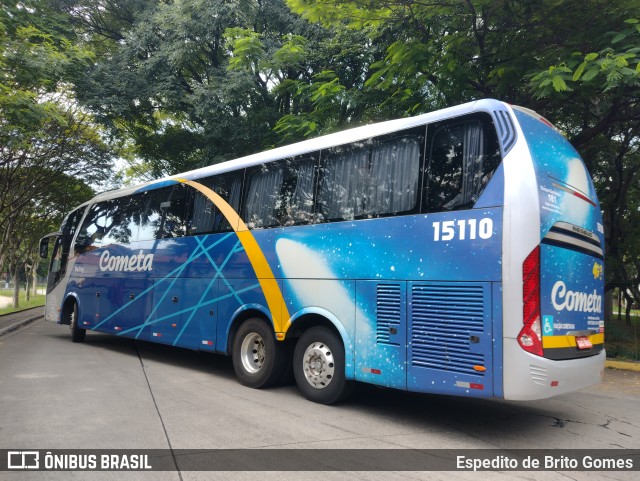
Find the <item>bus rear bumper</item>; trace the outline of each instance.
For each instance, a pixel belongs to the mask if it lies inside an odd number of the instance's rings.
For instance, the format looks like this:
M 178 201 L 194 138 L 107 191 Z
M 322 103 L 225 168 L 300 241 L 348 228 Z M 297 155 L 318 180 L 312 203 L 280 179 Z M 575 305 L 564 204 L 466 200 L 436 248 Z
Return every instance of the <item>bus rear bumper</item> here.
M 598 383 L 601 381 L 606 358 L 605 350 L 594 356 L 579 359 L 556 361 L 540 357 L 526 352 L 518 345 L 517 340 L 505 338 L 503 343 L 504 349 L 503 390 L 505 400 L 530 400 L 543 399 L 579 390 Z

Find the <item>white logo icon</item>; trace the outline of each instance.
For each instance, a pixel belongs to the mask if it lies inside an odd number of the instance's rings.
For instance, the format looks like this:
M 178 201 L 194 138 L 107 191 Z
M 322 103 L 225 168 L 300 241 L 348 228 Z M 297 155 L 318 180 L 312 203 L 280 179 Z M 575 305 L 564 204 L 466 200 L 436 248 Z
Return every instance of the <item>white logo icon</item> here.
M 8 469 L 39 469 L 39 451 L 8 451 L 7 456 L 7 465 Z

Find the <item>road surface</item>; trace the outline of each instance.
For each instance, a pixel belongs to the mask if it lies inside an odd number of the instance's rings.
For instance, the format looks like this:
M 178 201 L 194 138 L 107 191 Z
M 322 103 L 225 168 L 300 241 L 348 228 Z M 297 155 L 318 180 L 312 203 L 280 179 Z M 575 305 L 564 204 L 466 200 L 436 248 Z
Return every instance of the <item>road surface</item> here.
M 293 385 L 258 391 L 241 386 L 236 380 L 229 358 L 89 332 L 85 343 L 72 344 L 68 327 L 38 320 L 0 337 L 0 449 L 216 449 L 220 448 L 317 449 L 321 461 L 324 449 L 393 448 L 428 449 L 537 449 L 584 449 L 640 448 L 640 373 L 607 369 L 602 384 L 575 393 L 548 400 L 525 403 L 420 395 L 362 385 L 348 402 L 332 408 L 303 400 Z M 487 479 L 496 480 L 637 479 L 638 472 L 582 472 L 560 471 L 528 472 L 369 472 L 283 473 L 166 471 L 150 473 L 80 472 L 0 472 L 1 480 L 95 479 L 100 480 L 169 480 L 230 479 L 234 480 L 363 479 L 395 480 L 408 479 Z

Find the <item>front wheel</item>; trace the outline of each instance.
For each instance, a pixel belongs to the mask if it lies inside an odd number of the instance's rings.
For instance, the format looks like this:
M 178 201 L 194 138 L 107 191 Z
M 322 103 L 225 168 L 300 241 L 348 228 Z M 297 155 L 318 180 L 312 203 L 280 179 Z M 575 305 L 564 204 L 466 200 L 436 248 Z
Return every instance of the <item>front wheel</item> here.
M 257 318 L 251 318 L 244 322 L 240 327 L 234 339 L 232 354 L 233 365 L 237 378 L 243 385 L 254 388 L 264 388 L 279 383 L 286 373 L 288 351 L 283 343 L 276 341 L 274 333 L 266 323 Z
M 86 329 L 80 328 L 78 326 L 79 319 L 78 316 L 78 306 L 74 301 L 72 310 L 70 314 L 70 320 L 71 338 L 73 342 L 84 342 L 86 334 Z
M 318 326 L 309 329 L 300 336 L 294 351 L 293 368 L 297 385 L 302 394 L 309 400 L 323 404 L 334 404 L 346 398 L 351 392 L 353 388 L 353 383 L 346 380 L 345 375 L 345 359 L 344 348 L 340 338 L 332 331 L 322 326 Z

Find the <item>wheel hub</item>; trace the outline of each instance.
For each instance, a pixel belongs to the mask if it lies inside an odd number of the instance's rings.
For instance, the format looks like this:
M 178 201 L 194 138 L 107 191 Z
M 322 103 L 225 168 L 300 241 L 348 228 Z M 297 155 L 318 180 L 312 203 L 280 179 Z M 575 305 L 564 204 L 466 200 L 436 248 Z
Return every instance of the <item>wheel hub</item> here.
M 248 372 L 253 374 L 259 371 L 263 366 L 265 359 L 265 348 L 264 341 L 260 335 L 256 333 L 251 333 L 245 337 L 242 343 L 241 350 L 241 359 L 244 369 Z
M 307 347 L 303 357 L 303 363 L 305 378 L 311 385 L 317 389 L 322 389 L 328 386 L 334 376 L 335 364 L 333 355 L 328 346 L 320 342 L 315 342 Z

